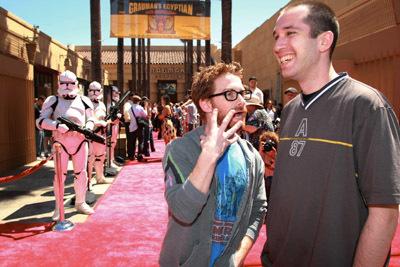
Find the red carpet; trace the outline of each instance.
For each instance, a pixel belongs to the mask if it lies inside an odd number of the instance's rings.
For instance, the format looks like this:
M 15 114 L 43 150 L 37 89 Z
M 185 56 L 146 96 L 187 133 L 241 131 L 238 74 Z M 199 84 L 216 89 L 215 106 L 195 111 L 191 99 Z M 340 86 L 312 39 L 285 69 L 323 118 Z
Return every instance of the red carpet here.
M 400 229 L 399 225 L 398 225 L 395 236 L 392 242 L 391 253 L 391 258 L 389 266 L 395 267 L 400 267 Z
M 96 213 L 88 218 L 85 223 L 76 223 L 75 228 L 70 231 L 63 232 L 51 231 L 51 224 L 18 223 L 0 224 L 0 266 L 152 266 L 158 266 L 158 257 L 167 223 L 167 206 L 163 194 L 163 173 L 161 162 L 165 146 L 163 140 L 155 140 L 157 152 L 152 153 L 147 163 L 140 163 L 135 161 L 124 166 L 107 191 L 96 204 L 95 209 Z M 265 226 L 263 226 L 260 236 L 245 262 L 245 266 L 260 266 L 260 254 L 266 238 L 265 231 Z M 400 231 L 398 231 L 392 245 L 392 258 L 390 266 L 400 266 Z

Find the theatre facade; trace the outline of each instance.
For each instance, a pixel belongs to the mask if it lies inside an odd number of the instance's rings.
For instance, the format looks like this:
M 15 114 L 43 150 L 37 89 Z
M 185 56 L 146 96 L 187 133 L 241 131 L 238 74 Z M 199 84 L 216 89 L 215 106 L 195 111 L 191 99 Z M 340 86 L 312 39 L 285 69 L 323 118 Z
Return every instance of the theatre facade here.
M 150 65 L 147 69 L 147 47 L 145 50 L 145 72 L 149 71 L 149 82 L 150 86 L 149 91 L 144 91 L 138 84 L 135 91 L 133 86 L 132 71 L 132 54 L 130 46 L 125 46 L 123 54 L 123 72 L 124 82 L 123 88 L 119 88 L 120 92 L 130 90 L 140 95 L 149 97 L 151 101 L 156 103 L 160 102 L 161 96 L 165 94 L 169 95 L 172 102 L 176 102 L 183 101 L 190 87 L 186 82 L 185 59 L 185 50 L 183 46 L 150 46 Z M 108 84 L 118 86 L 118 63 L 117 46 L 102 46 L 102 65 L 104 69 L 108 74 Z M 198 62 L 197 58 L 196 46 L 193 50 L 193 73 L 196 72 L 199 66 L 205 67 L 205 49 L 203 45 L 200 49 L 200 59 Z M 75 49 L 79 55 L 86 59 L 91 60 L 91 55 L 90 46 L 77 46 Z M 211 48 L 211 58 L 214 60 L 219 58 L 217 47 L 212 45 Z M 137 81 L 139 78 L 139 62 L 138 49 L 136 45 L 136 69 Z

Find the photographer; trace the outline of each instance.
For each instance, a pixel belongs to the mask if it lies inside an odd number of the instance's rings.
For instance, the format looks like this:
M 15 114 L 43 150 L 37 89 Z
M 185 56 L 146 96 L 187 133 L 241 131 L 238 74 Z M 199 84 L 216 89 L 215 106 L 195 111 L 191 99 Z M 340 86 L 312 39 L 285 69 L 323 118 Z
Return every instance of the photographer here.
M 275 164 L 275 160 L 278 146 L 279 142 L 279 138 L 277 134 L 273 132 L 264 132 L 260 137 L 260 143 L 259 152 L 265 164 L 265 170 L 264 177 L 266 190 L 267 200 L 269 204 L 269 196 L 272 180 Z

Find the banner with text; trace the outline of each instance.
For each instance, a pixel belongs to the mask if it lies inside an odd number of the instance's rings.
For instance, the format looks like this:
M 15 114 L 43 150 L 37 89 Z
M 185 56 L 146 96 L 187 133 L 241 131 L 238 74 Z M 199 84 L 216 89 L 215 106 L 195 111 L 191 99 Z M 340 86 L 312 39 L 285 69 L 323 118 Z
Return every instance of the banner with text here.
M 197 39 L 210 40 L 210 2 L 200 1 L 163 1 L 111 0 L 111 37 L 126 38 L 159 38 L 182 39 Z

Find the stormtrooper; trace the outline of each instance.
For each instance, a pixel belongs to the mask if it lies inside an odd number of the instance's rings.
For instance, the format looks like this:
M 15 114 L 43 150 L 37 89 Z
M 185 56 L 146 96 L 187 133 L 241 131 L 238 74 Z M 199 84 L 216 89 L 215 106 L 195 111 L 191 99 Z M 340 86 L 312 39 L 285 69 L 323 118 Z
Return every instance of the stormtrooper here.
M 55 152 L 55 144 L 61 144 L 61 155 L 62 181 L 64 184 L 67 174 L 69 158 L 71 155 L 75 177 L 74 182 L 74 188 L 76 196 L 75 205 L 77 212 L 89 215 L 95 212 L 85 201 L 86 196 L 87 174 L 88 142 L 83 134 L 74 131 L 70 131 L 67 125 L 61 123 L 56 119 L 62 116 L 93 131 L 94 123 L 93 105 L 89 98 L 84 96 L 78 95 L 79 90 L 77 78 L 75 74 L 67 70 L 60 75 L 58 85 L 58 96 L 51 96 L 47 98 L 42 107 L 41 115 L 36 121 L 37 129 L 43 129 L 52 130 L 54 139 L 53 150 Z M 57 169 L 56 167 L 54 180 L 55 210 L 53 217 L 53 221 L 58 221 L 60 217 L 59 207 L 64 204 L 59 202 L 59 196 L 65 192 L 59 192 L 59 182 L 57 178 Z
M 119 123 L 120 119 L 123 115 L 119 113 L 117 115 L 117 119 L 114 120 L 111 125 L 111 135 L 110 160 L 110 167 L 114 168 L 118 168 L 118 167 L 115 163 L 115 154 L 114 152 L 116 145 L 118 137 L 119 129 Z M 119 90 L 116 86 L 112 86 L 112 98 L 111 105 L 113 105 L 120 100 L 120 94 Z
M 96 172 L 96 178 L 97 184 L 106 184 L 110 183 L 104 178 L 104 167 L 103 169 L 106 153 L 106 144 L 101 144 L 90 140 L 89 147 L 88 168 L 89 186 L 89 190 L 92 190 L 91 182 L 93 166 Z M 106 113 L 106 105 L 102 102 L 103 94 L 103 90 L 100 83 L 94 81 L 89 85 L 88 92 L 88 96 L 92 102 L 94 108 L 95 126 L 95 131 L 102 135 L 102 136 L 106 137 L 106 130 L 107 122 L 105 121 Z

